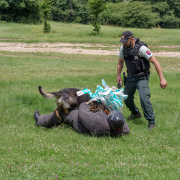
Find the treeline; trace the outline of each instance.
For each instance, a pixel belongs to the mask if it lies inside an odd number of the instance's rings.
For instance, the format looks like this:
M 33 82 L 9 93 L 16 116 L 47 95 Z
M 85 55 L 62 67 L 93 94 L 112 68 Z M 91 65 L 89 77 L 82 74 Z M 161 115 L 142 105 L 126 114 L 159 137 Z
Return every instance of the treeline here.
M 115 25 L 125 27 L 150 28 L 159 26 L 163 28 L 180 28 L 180 0 L 128 0 L 102 0 L 106 5 L 106 9 L 99 14 L 98 20 L 100 24 Z M 4 21 L 8 21 L 22 23 L 37 23 L 42 22 L 43 13 L 42 10 L 42 5 L 44 1 L 52 2 L 51 9 L 51 13 L 49 19 L 55 21 L 71 23 L 78 23 L 89 24 L 93 22 L 95 17 L 91 14 L 91 9 L 88 5 L 88 0 L 12 0 L 0 0 L 0 20 Z

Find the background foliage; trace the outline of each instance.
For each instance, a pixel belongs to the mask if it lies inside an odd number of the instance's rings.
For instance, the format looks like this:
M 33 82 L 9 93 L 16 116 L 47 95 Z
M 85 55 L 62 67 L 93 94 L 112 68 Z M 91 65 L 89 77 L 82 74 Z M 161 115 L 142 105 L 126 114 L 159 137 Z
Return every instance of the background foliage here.
M 41 18 L 41 15 L 40 0 L 7 0 L 1 0 L 0 3 L 0 19 L 4 21 L 9 21 L 23 23 L 32 23 L 39 22 Z
M 100 29 L 100 24 L 98 20 L 99 18 L 99 14 L 105 10 L 107 8 L 105 2 L 104 4 L 102 0 L 89 0 L 88 3 L 89 8 L 90 6 L 90 11 L 93 16 L 94 14 L 94 22 L 92 24 L 94 28 L 93 31 L 93 33 L 98 34 Z
M 115 25 L 127 27 L 136 27 L 151 28 L 157 26 L 164 28 L 179 28 L 180 24 L 180 0 L 165 0 L 167 1 L 159 0 L 144 0 L 141 2 L 143 0 L 105 0 L 102 2 L 107 4 L 107 9 L 103 12 L 101 14 L 99 10 L 99 23 L 104 24 Z M 42 11 L 41 5 L 43 0 L 0 0 L 0 20 L 24 23 L 37 23 L 42 21 Z M 71 22 L 87 24 L 92 23 L 96 18 L 93 14 L 88 4 L 88 0 L 52 0 L 53 4 L 51 8 L 51 19 L 55 21 L 65 22 L 69 23 Z

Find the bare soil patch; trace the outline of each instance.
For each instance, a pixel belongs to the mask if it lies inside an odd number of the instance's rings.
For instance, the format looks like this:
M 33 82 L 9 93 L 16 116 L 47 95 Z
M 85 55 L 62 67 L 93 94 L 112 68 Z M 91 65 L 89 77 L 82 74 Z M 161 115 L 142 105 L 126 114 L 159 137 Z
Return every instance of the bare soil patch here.
M 101 44 L 83 44 L 75 43 L 77 44 L 67 43 L 33 43 L 29 44 L 23 43 L 18 43 L 14 42 L 12 43 L 0 42 L 0 51 L 22 52 L 58 52 L 68 54 L 77 54 L 104 55 L 118 55 L 120 46 L 105 46 Z M 162 51 L 160 52 L 154 52 L 152 53 L 156 56 L 163 57 L 173 57 L 180 58 L 180 52 L 168 52 Z M 99 49 L 102 47 L 115 47 L 111 50 L 103 50 Z M 160 46 L 158 47 L 171 48 L 175 48 L 180 47 L 180 46 Z M 88 49 L 89 46 L 89 48 L 93 47 L 97 47 L 97 49 L 96 50 L 92 49 Z M 86 49 L 83 49 L 83 47 L 86 47 Z

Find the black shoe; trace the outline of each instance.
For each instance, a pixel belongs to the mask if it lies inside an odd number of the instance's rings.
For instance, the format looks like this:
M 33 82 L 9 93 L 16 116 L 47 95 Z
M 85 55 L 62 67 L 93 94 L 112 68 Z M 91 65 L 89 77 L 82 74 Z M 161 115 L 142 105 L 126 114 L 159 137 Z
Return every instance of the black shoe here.
M 139 118 L 143 117 L 142 116 L 142 114 L 138 111 L 136 112 L 132 112 L 130 116 L 127 117 L 127 120 L 131 120 Z
M 36 126 L 37 124 L 38 119 L 40 115 L 40 114 L 38 110 L 37 109 L 34 113 L 34 118 L 36 122 Z
M 148 129 L 149 131 L 153 129 L 154 127 L 155 129 L 155 123 L 153 123 L 149 122 L 148 127 Z

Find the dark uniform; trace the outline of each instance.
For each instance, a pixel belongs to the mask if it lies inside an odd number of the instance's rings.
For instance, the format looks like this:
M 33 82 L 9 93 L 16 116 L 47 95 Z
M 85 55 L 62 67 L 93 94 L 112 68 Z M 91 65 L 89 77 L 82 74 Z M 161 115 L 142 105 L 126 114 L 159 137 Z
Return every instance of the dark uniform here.
M 70 125 L 73 129 L 79 133 L 92 135 L 99 136 L 115 136 L 125 134 L 129 134 L 129 128 L 126 121 L 124 123 L 123 127 L 120 129 L 111 129 L 107 121 L 108 115 L 103 112 L 97 111 L 99 112 L 95 112 L 91 111 L 89 105 L 85 103 L 81 103 L 78 110 L 71 110 L 68 115 L 66 115 L 62 112 L 59 113 L 60 117 L 63 119 L 64 123 Z M 56 126 L 61 124 L 55 114 L 53 113 L 45 115 L 37 115 L 39 111 L 35 111 L 34 116 L 36 123 L 37 126 L 47 127 L 51 127 Z
M 134 101 L 134 95 L 137 89 L 139 93 L 140 101 L 144 114 L 144 116 L 151 124 L 155 123 L 155 115 L 153 111 L 152 105 L 150 101 L 151 94 L 149 88 L 150 64 L 148 60 L 152 55 L 151 51 L 150 51 L 145 43 L 140 41 L 139 39 L 136 39 L 135 46 L 131 49 L 124 46 L 122 46 L 120 50 L 119 57 L 124 58 L 127 69 L 127 74 L 126 83 L 124 91 L 124 95 L 128 95 L 128 98 L 124 101 L 126 105 L 132 113 L 137 112 L 139 112 L 139 110 L 135 104 Z

